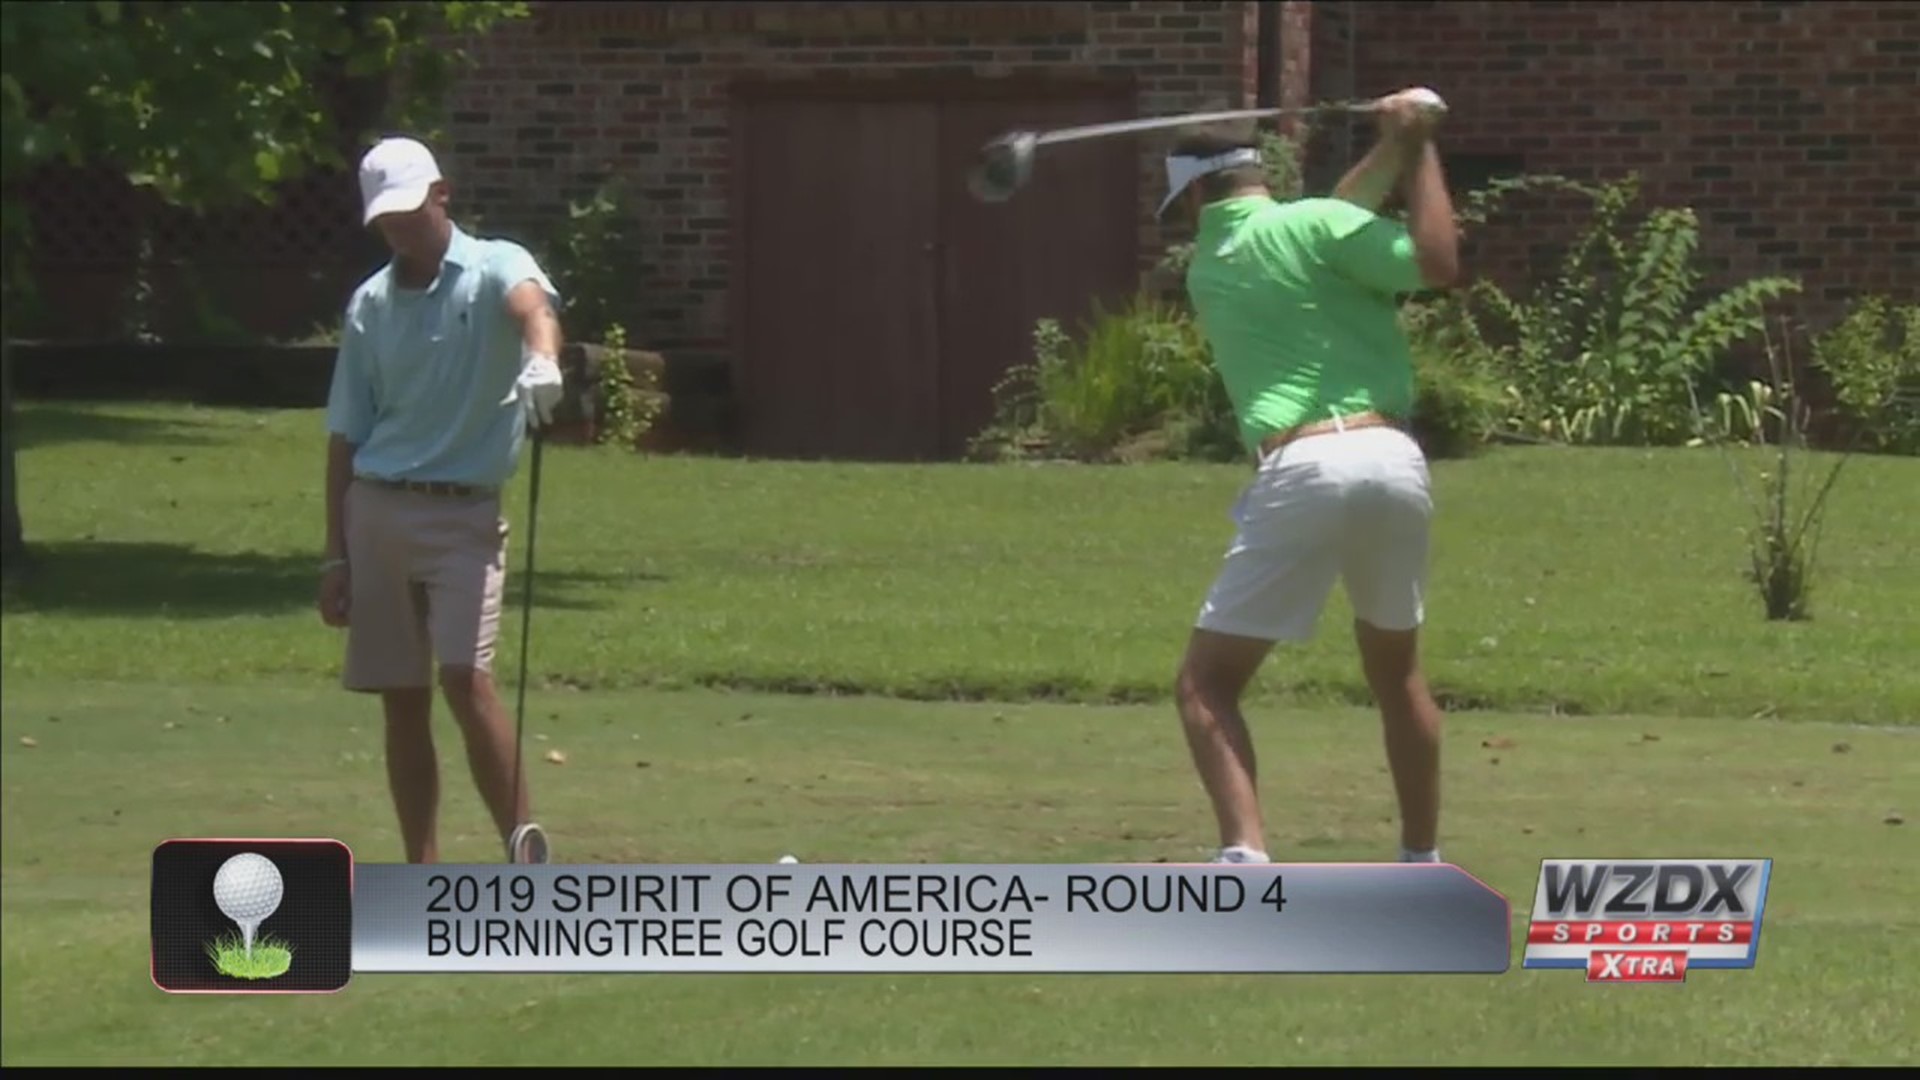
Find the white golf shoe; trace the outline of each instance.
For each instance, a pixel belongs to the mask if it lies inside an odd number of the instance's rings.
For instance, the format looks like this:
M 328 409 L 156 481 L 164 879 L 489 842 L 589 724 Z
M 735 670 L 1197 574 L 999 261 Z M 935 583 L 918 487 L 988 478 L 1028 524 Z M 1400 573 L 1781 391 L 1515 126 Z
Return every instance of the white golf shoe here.
M 1217 864 L 1266 864 L 1271 862 L 1267 853 L 1241 845 L 1234 845 L 1221 850 L 1211 861 Z
M 528 822 L 515 828 L 507 843 L 508 862 L 518 864 L 546 864 L 550 862 L 550 847 L 544 830 L 536 823 Z

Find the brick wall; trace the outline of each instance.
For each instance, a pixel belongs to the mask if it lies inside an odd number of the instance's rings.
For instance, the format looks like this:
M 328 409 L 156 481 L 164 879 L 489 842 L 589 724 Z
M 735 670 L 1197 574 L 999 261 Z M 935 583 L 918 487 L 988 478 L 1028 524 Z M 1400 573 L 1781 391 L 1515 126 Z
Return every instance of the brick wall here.
M 1239 16 L 1234 32 L 1224 44 L 1233 49 L 1233 64 L 1240 78 L 1240 85 L 1233 96 L 1234 107 L 1253 107 L 1258 104 L 1260 71 L 1258 65 L 1259 42 L 1258 38 L 1261 22 L 1260 10 L 1264 5 L 1256 1 L 1228 5 L 1230 18 L 1236 8 Z
M 1837 316 L 1847 298 L 1867 291 L 1920 300 L 1920 4 L 1896 0 L 1814 3 L 1372 2 L 1353 5 L 1357 91 L 1368 96 L 1412 84 L 1432 85 L 1452 106 L 1442 146 L 1448 159 L 1470 168 L 1474 156 L 1523 157 L 1525 170 L 1600 180 L 1636 170 L 1642 175 L 1643 205 L 1691 205 L 1701 216 L 1703 257 L 1722 278 L 1785 274 L 1802 279 L 1799 316 L 1817 323 Z M 1510 282 L 1526 275 L 1534 251 L 1563 236 L 1573 221 L 1558 207 L 1536 205 L 1510 223 L 1470 238 L 1469 267 Z M 1315 4 L 1314 71 L 1318 94 L 1333 30 L 1322 30 L 1328 9 L 1347 5 Z
M 641 209 L 645 271 L 633 287 L 647 307 L 646 347 L 684 354 L 725 354 L 729 172 L 728 85 L 734 78 L 789 76 L 852 79 L 938 74 L 992 77 L 1096 74 L 1137 76 L 1141 114 L 1187 110 L 1202 102 L 1252 102 L 1253 4 L 1219 2 L 1053 4 L 1072 25 L 1023 36 L 887 28 L 888 22 L 920 17 L 900 12 L 973 10 L 995 6 L 918 3 L 810 4 L 537 4 L 535 20 L 501 29 L 471 47 L 478 71 L 455 90 L 447 139 L 440 149 L 452 178 L 472 177 L 463 197 L 492 227 L 534 238 L 561 214 L 565 197 L 583 195 L 603 169 L 616 169 L 646 196 Z M 1164 179 L 1155 144 L 1142 141 L 1143 222 Z M 676 18 L 718 12 L 706 28 L 664 33 L 653 21 L 670 8 Z M 752 12 L 772 8 L 790 12 L 786 33 L 770 33 Z M 1160 257 L 1162 239 L 1151 229 L 1142 229 L 1142 267 Z M 838 28 L 822 28 L 819 19 L 846 19 Z
M 1307 72 L 1308 103 L 1352 100 L 1361 95 L 1355 76 L 1357 50 L 1356 27 L 1356 8 L 1368 6 L 1349 0 L 1320 0 L 1305 6 L 1310 54 Z M 1311 128 L 1304 173 L 1310 192 L 1326 193 L 1365 146 L 1355 136 L 1363 133 L 1359 124 L 1325 116 L 1316 119 Z
M 1279 103 L 1282 107 L 1298 108 L 1311 102 L 1313 4 L 1304 0 L 1288 0 L 1279 5 L 1280 35 L 1279 48 Z M 1283 117 L 1274 125 L 1283 133 L 1290 134 L 1299 129 L 1297 119 Z

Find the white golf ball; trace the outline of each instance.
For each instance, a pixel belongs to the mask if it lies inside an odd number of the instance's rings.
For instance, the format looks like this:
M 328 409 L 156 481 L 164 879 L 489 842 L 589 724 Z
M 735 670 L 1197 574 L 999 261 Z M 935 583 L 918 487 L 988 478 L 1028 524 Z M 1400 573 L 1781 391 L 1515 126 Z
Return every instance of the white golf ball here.
M 256 926 L 276 911 L 283 898 L 283 880 L 275 864 L 265 857 L 255 853 L 244 853 L 232 857 L 221 866 L 214 879 L 213 890 L 216 903 L 223 913 L 243 927 Z
M 794 856 L 790 854 L 781 857 L 778 861 L 781 864 L 797 864 L 799 860 Z

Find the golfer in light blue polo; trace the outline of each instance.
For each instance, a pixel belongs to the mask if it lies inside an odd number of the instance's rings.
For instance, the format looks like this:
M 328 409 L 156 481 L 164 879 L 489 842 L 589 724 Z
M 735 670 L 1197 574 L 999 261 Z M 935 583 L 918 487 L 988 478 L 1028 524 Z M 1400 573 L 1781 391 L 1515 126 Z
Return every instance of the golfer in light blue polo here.
M 395 257 L 358 286 L 347 308 L 328 406 L 326 557 L 318 604 L 324 622 L 347 631 L 343 684 L 351 691 L 380 694 L 385 718 L 388 776 L 409 863 L 436 863 L 439 778 L 431 727 L 435 660 L 440 689 L 461 730 L 474 779 L 514 862 L 546 862 L 551 857 L 544 831 L 533 822 L 519 767 L 516 731 L 491 677 L 505 580 L 507 525 L 499 502 L 529 428 L 548 424 L 562 392 L 557 291 L 527 250 L 509 241 L 471 237 L 448 218 L 449 188 L 429 148 L 412 139 L 390 138 L 371 148 L 360 165 L 364 224 L 379 231 Z

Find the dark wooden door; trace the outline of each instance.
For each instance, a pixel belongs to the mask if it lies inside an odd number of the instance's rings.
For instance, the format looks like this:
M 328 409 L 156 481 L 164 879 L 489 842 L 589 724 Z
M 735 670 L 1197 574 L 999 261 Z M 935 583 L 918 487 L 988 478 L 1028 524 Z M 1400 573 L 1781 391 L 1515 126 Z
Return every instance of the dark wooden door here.
M 744 261 L 744 345 L 737 372 L 746 451 L 770 456 L 911 459 L 931 452 L 925 434 L 939 427 L 938 368 L 933 255 L 938 213 L 937 109 L 923 102 L 777 101 L 754 102 L 747 119 L 750 149 L 738 250 Z
M 966 193 L 965 177 L 983 143 L 1010 130 L 1050 130 L 1127 118 L 1134 111 L 1130 93 L 1018 101 L 946 101 L 941 113 L 941 400 L 940 448 L 943 456 L 955 456 L 992 420 L 992 388 L 1015 366 L 1031 362 L 1033 330 L 1038 319 L 1053 318 L 1076 337 L 1096 300 L 1112 310 L 1137 286 L 1139 140 L 1121 137 L 1041 147 L 1028 185 L 1006 203 L 982 204 Z
M 1031 185 L 1007 204 L 979 204 L 965 191 L 965 176 L 981 143 L 1013 127 L 1040 129 L 1121 118 L 1131 111 L 1131 94 L 1009 97 L 1003 89 L 929 91 L 910 86 L 862 87 L 854 98 L 842 88 L 762 90 L 740 99 L 735 244 L 736 389 L 745 451 L 763 456 L 895 460 L 952 459 L 991 419 L 993 387 L 1011 367 L 1030 361 L 1034 322 L 1051 316 L 1076 331 L 1095 299 L 1115 302 L 1135 285 L 1138 144 L 1132 139 L 1101 140 L 1042 150 Z

